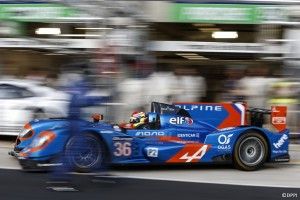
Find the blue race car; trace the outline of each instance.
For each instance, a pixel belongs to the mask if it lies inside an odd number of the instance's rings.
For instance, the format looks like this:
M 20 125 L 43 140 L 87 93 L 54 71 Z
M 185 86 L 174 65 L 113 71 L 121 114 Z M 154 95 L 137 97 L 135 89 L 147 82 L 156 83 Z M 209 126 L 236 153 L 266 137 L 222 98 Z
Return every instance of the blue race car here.
M 184 163 L 205 163 L 232 162 L 237 169 L 251 171 L 261 168 L 265 162 L 285 162 L 289 161 L 288 145 L 289 131 L 286 127 L 286 108 L 282 106 L 274 106 L 271 110 L 251 108 L 247 108 L 245 104 L 239 103 L 176 103 L 172 105 L 155 102 L 151 102 L 151 112 L 147 113 L 147 123 L 141 127 L 126 129 L 116 125 L 102 122 L 98 119 L 92 122 L 82 120 L 78 120 L 81 136 L 85 138 L 86 145 L 76 154 L 72 154 L 76 140 L 76 136 L 70 137 L 68 133 L 68 121 L 64 119 L 56 119 L 34 120 L 25 125 L 17 138 L 14 150 L 9 153 L 16 156 L 24 169 L 35 169 L 57 165 L 57 157 L 63 153 L 69 153 L 67 162 L 73 165 L 78 172 L 88 172 L 99 168 L 108 162 L 114 165 L 137 164 L 158 164 L 162 165 Z M 263 128 L 265 115 L 270 115 L 271 123 L 276 131 L 271 131 Z

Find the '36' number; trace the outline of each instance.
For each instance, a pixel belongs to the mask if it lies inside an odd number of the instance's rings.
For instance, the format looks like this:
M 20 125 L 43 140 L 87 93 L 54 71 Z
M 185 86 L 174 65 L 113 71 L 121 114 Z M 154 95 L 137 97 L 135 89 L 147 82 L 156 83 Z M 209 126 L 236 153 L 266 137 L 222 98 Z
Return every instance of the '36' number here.
M 114 155 L 119 157 L 120 156 L 130 156 L 132 152 L 131 145 L 131 143 L 129 142 L 115 142 L 114 145 L 116 149 L 115 148 Z

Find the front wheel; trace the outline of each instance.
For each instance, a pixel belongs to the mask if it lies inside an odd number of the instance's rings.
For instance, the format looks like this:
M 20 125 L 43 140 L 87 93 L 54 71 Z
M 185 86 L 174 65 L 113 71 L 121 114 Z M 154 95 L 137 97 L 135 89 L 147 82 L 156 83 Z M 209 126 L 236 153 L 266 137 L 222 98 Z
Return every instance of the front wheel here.
M 235 167 L 239 169 L 247 171 L 251 171 L 256 170 L 263 166 L 267 158 L 268 152 L 268 146 L 266 141 L 264 137 L 260 134 L 256 132 L 248 132 L 240 137 L 237 141 L 234 150 L 234 159 L 233 159 Z
M 68 142 L 65 149 L 65 156 L 67 160 L 70 167 L 70 168 L 74 169 L 74 171 L 86 173 L 89 172 L 99 169 L 104 166 L 105 156 L 105 150 L 103 141 L 101 140 L 96 136 L 92 134 L 83 134 L 83 135 L 71 137 Z

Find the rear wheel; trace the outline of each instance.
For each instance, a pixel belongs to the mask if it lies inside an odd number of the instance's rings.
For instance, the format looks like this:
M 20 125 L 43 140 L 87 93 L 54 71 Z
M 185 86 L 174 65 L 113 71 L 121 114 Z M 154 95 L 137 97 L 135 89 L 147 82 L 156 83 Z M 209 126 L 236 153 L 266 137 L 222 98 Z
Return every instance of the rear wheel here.
M 234 150 L 234 164 L 236 168 L 247 171 L 251 171 L 256 170 L 263 166 L 267 158 L 268 152 L 268 146 L 266 141 L 264 137 L 260 134 L 256 132 L 248 132 L 240 137 L 236 143 Z
M 70 138 L 66 146 L 65 151 L 65 155 L 67 160 L 70 167 L 71 168 L 78 172 L 83 172 L 85 173 L 93 171 L 99 169 L 104 166 L 105 156 L 105 152 L 104 143 L 96 136 L 92 134 L 86 134 L 78 136 L 74 136 Z

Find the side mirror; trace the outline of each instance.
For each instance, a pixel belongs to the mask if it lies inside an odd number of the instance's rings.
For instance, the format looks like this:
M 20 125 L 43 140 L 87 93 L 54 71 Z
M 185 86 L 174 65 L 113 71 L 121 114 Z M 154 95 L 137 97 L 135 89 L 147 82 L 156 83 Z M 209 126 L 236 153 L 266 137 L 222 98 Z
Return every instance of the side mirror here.
M 101 114 L 93 114 L 92 117 L 94 123 L 98 123 L 99 121 L 104 119 L 104 116 Z

